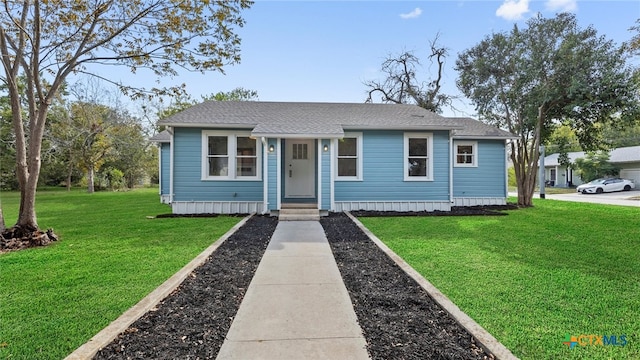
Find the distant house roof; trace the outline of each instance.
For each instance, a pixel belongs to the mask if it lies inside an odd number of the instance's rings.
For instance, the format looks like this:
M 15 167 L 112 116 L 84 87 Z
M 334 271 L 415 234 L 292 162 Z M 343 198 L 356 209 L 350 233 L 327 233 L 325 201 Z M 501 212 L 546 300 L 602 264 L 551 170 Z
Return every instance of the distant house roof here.
M 357 129 L 398 130 L 456 130 L 456 136 L 490 136 L 500 138 L 510 138 L 514 136 L 507 132 L 469 118 L 446 118 L 415 105 L 397 104 L 347 103 L 274 102 L 262 102 L 246 101 L 242 102 L 224 101 L 208 101 L 193 106 L 164 120 L 158 121 L 159 125 L 179 127 L 205 127 L 250 128 L 253 136 L 276 137 L 342 138 L 345 131 Z
M 617 163 L 640 162 L 640 146 L 635 146 L 631 147 L 627 147 L 612 149 L 609 153 L 610 157 L 609 162 L 613 163 Z M 550 166 L 559 166 L 558 160 L 559 154 L 555 153 L 545 157 L 544 161 L 545 167 Z M 584 158 L 587 154 L 584 152 L 569 152 L 568 156 L 571 163 L 575 163 L 575 160 L 579 158 Z

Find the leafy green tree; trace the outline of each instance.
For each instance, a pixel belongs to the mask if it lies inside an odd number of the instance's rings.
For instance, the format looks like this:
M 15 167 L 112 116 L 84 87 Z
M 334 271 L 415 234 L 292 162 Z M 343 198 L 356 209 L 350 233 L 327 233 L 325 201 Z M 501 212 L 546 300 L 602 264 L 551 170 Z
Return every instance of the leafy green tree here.
M 575 164 L 581 178 L 585 183 L 599 178 L 610 176 L 617 176 L 620 171 L 619 167 L 609 162 L 610 157 L 608 151 L 599 151 L 595 152 L 588 152 L 585 157 L 576 159 Z
M 79 164 L 86 172 L 87 178 L 88 192 L 92 194 L 95 190 L 94 186 L 95 182 L 95 174 L 106 161 L 112 149 L 113 140 L 109 133 L 111 129 L 113 120 L 108 119 L 113 115 L 114 111 L 106 106 L 88 103 L 77 102 L 71 105 L 71 121 L 75 129 L 75 134 L 72 146 Z
M 602 138 L 604 143 L 606 143 L 608 148 L 614 148 L 636 146 L 640 146 L 640 121 L 636 121 L 636 124 L 629 124 L 621 128 L 614 125 L 616 124 L 605 124 L 602 129 Z
M 573 168 L 573 164 L 572 164 L 568 154 L 570 152 L 582 150 L 580 146 L 579 141 L 573 130 L 570 126 L 562 124 L 555 127 L 546 142 L 547 154 L 558 153 L 558 163 L 562 166 L 568 168 Z
M 5 1 L 0 12 L 0 60 L 4 71 L 3 82 L 7 84 L 12 114 L 16 154 L 16 172 L 21 194 L 20 207 L 16 227 L 26 233 L 38 229 L 35 204 L 36 190 L 41 169 L 41 149 L 49 107 L 68 76 L 73 73 L 85 73 L 108 80 L 95 69 L 103 65 L 119 65 L 128 67 L 132 72 L 148 71 L 159 77 L 177 75 L 176 68 L 200 71 L 222 71 L 224 66 L 240 62 L 239 49 L 240 39 L 233 31 L 245 23 L 239 12 L 253 4 L 248 0 L 202 1 L 149 0 L 65 1 L 61 0 L 25 1 Z M 184 93 L 184 86 L 144 89 L 118 82 L 120 89 L 134 97 L 157 94 L 168 95 Z M 26 99 L 26 122 L 23 116 L 21 97 Z M 21 90 L 18 80 L 24 76 L 26 87 Z
M 258 91 L 246 89 L 239 87 L 227 92 L 216 92 L 218 93 L 202 96 L 202 100 L 229 101 L 258 101 Z
M 110 169 L 115 169 L 122 172 L 123 180 L 123 185 L 129 188 L 133 188 L 135 184 L 148 177 L 150 172 L 150 167 L 153 168 L 157 167 L 157 163 L 153 163 L 152 159 L 154 159 L 150 144 L 145 137 L 142 127 L 137 120 L 127 114 L 120 114 L 120 121 L 112 127 L 108 133 L 111 138 L 112 149 L 111 155 L 106 161 L 105 166 Z
M 632 81 L 632 69 L 627 64 L 629 54 L 624 46 L 617 46 L 591 27 L 580 29 L 574 15 L 565 13 L 548 20 L 539 16 L 528 21 L 525 30 L 515 26 L 509 33 L 498 33 L 488 36 L 477 45 L 461 53 L 456 63 L 456 67 L 460 74 L 457 84 L 459 88 L 474 104 L 482 120 L 506 129 L 520 138 L 510 143 L 510 155 L 514 166 L 518 188 L 518 205 L 531 206 L 538 171 L 539 147 L 550 135 L 553 123 L 562 120 L 572 128 L 584 149 L 590 150 L 598 147 L 600 124 L 616 121 L 623 122 L 633 120 L 638 112 L 638 98 L 637 83 Z

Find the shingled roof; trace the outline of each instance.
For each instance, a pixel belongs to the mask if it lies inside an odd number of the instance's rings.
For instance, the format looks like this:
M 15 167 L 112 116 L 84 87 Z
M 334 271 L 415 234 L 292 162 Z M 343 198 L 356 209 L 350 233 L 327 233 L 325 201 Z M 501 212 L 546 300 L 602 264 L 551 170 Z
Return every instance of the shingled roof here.
M 634 146 L 630 147 L 625 147 L 613 149 L 608 152 L 610 156 L 609 161 L 611 163 L 619 163 L 640 162 L 640 146 Z M 545 157 L 544 161 L 545 163 L 545 167 L 554 166 L 558 166 L 560 165 L 558 160 L 559 156 L 558 152 Z M 574 163 L 577 158 L 584 158 L 587 154 L 584 152 L 568 152 L 569 162 Z
M 159 121 L 159 125 L 178 127 L 206 127 L 245 128 L 252 129 L 252 136 L 279 137 L 342 138 L 345 130 L 359 129 L 394 130 L 456 130 L 456 136 L 466 136 L 508 138 L 513 137 L 512 134 L 469 118 L 447 118 L 414 105 L 398 104 L 345 103 L 277 102 L 231 101 L 207 101 L 191 107 L 166 119 Z
M 456 124 L 462 128 L 461 130 L 456 130 L 454 134 L 454 138 L 494 138 L 498 139 L 503 138 L 517 138 L 515 135 L 498 128 L 484 123 L 478 120 L 466 117 L 449 117 L 448 120 Z

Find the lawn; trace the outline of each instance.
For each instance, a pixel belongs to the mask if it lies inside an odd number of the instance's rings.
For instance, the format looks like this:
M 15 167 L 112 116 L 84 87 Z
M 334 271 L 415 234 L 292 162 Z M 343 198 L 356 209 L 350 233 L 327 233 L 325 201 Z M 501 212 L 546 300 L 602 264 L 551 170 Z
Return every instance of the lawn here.
M 0 359 L 61 359 L 81 345 L 182 267 L 239 221 L 239 217 L 147 219 L 147 216 L 169 213 L 171 208 L 159 203 L 158 189 L 141 189 L 129 192 L 103 192 L 91 194 L 81 191 L 48 190 L 39 192 L 37 199 L 38 222 L 41 228 L 52 227 L 62 241 L 47 247 L 0 254 Z M 8 227 L 15 222 L 19 200 L 18 193 L 0 192 L 0 198 Z
M 525 359 L 639 359 L 640 353 L 640 208 L 544 200 L 535 200 L 535 207 L 510 211 L 508 216 L 488 217 L 438 217 L 360 218 L 361 222 L 469 315 L 519 357 Z M 576 338 L 582 341 L 571 350 L 564 344 L 566 333 L 571 336 L 594 335 L 591 345 L 588 337 Z M 627 346 L 604 345 L 613 335 L 620 345 L 624 334 Z

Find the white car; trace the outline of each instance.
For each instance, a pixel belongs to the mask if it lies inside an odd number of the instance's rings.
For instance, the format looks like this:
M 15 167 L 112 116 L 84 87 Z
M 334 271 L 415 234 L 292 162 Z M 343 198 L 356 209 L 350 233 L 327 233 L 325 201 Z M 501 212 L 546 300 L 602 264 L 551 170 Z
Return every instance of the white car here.
M 578 186 L 576 191 L 583 194 L 593 193 L 597 193 L 621 191 L 628 191 L 635 188 L 635 184 L 629 180 L 618 178 L 600 178 L 592 181 Z

